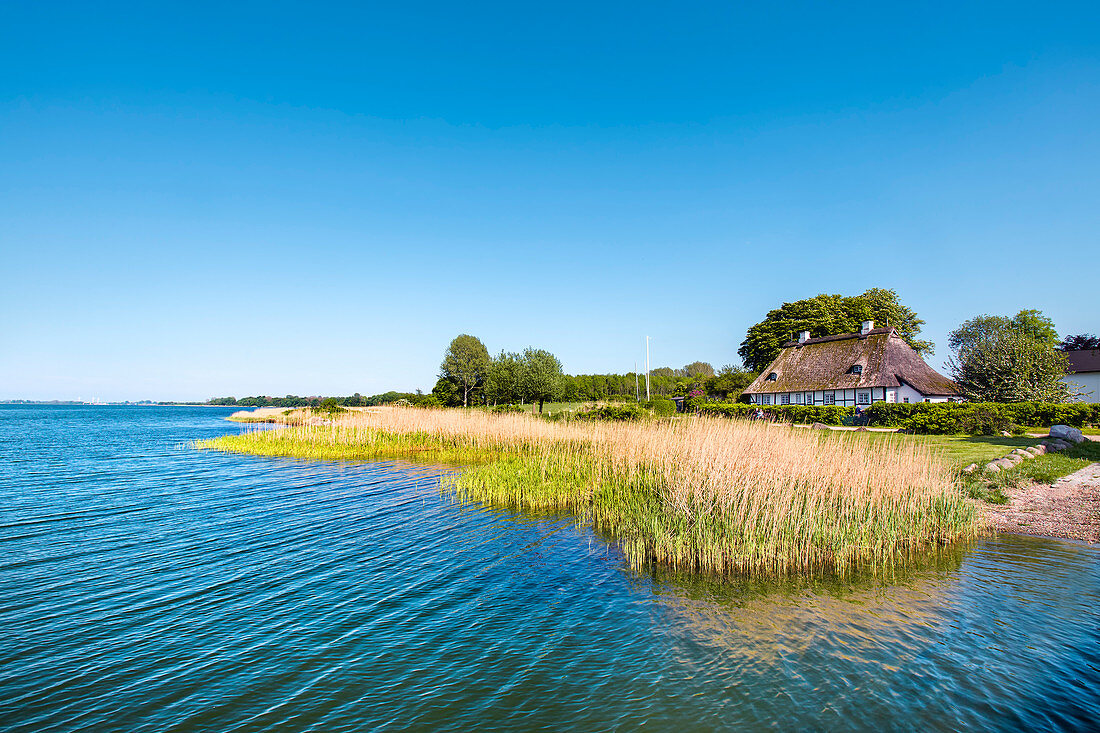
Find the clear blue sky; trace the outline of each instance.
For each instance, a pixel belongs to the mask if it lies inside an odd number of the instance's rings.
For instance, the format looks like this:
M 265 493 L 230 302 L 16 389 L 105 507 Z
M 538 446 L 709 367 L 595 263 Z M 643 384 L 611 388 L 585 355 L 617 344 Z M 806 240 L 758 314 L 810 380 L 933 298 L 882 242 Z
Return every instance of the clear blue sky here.
M 200 399 L 226 394 L 346 394 L 432 387 L 443 349 L 461 331 L 480 336 L 492 352 L 534 345 L 554 351 L 572 373 L 631 370 L 650 334 L 654 364 L 733 363 L 745 329 L 778 304 L 823 292 L 853 294 L 873 286 L 892 288 L 925 319 L 941 364 L 947 333 L 971 315 L 1040 308 L 1066 333 L 1100 332 L 1100 15 L 1096 3 L 724 3 L 382 4 L 5 2 L 0 14 L 0 398 Z

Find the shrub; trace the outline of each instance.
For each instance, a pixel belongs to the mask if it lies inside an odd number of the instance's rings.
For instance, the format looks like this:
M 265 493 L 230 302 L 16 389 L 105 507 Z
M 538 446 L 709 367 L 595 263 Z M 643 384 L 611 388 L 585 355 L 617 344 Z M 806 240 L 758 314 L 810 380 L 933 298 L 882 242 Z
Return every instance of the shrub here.
M 647 411 L 637 404 L 625 403 L 598 406 L 578 413 L 574 416 L 581 419 L 624 421 L 639 420 L 647 416 Z
M 666 397 L 656 397 L 649 403 L 649 407 L 653 410 L 654 414 L 659 417 L 665 417 L 670 416 L 676 413 L 676 406 L 674 401 Z

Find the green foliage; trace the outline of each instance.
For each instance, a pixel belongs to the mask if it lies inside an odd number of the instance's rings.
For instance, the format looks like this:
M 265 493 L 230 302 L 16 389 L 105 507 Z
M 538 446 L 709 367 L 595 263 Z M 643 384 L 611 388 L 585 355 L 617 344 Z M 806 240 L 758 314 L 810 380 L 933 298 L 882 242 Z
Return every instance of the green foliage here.
M 732 365 L 726 365 L 711 379 L 707 380 L 705 387 L 708 394 L 727 399 L 737 399 L 756 377 L 757 373 L 750 370 L 738 368 Z
M 501 404 L 490 408 L 490 411 L 494 413 L 522 413 L 527 412 L 525 408 L 519 405 L 513 404 Z
M 766 419 L 795 424 L 810 424 L 818 422 L 828 425 L 840 426 L 850 422 L 854 416 L 854 408 L 839 406 L 784 405 L 762 406 L 739 403 L 695 402 L 691 401 L 688 406 L 689 410 L 702 414 L 741 418 L 751 418 L 759 408 L 764 412 Z
M 698 361 L 685 365 L 682 370 L 682 375 L 689 378 L 700 377 L 707 378 L 715 376 L 715 371 L 712 365 L 707 362 Z
M 1100 337 L 1088 333 L 1084 334 L 1070 335 L 1064 338 L 1059 347 L 1062 350 L 1075 350 L 1100 349 Z
M 1056 349 L 1057 338 L 1052 321 L 1035 310 L 1022 310 L 1013 318 L 983 315 L 968 320 L 951 333 L 948 342 L 954 353 L 948 364 L 961 395 L 971 401 L 1012 402 L 1028 401 L 1063 402 L 1073 396 L 1070 387 L 1063 380 L 1067 373 L 1068 365 L 1064 354 Z
M 1014 432 L 1020 429 L 1015 426 L 1028 425 L 1049 427 L 1058 423 L 1078 427 L 1100 424 L 1100 404 L 1027 402 L 1007 403 L 920 403 L 908 404 L 876 402 L 865 411 L 869 425 L 883 427 L 901 427 L 914 432 L 928 434 L 998 434 L 1003 431 Z
M 499 355 L 491 360 L 488 371 L 485 389 L 488 401 L 495 404 L 500 403 L 512 403 L 521 401 L 523 393 L 522 375 L 523 371 L 523 357 L 517 353 L 501 351 Z
M 342 407 L 340 405 L 339 401 L 335 398 L 330 397 L 322 400 L 318 409 L 331 415 L 339 413 L 347 411 Z
M 520 379 L 523 395 L 532 402 L 538 402 L 541 410 L 544 403 L 559 398 L 563 391 L 564 382 L 561 362 L 550 352 L 529 347 L 523 352 Z
M 469 405 L 471 394 L 477 389 L 482 387 L 489 370 L 490 359 L 484 344 L 476 337 L 466 334 L 461 334 L 452 340 L 446 351 L 440 367 L 440 376 L 453 384 L 457 393 L 461 394 L 463 406 Z
M 648 416 L 648 412 L 636 403 L 627 403 L 612 405 L 602 405 L 577 413 L 577 419 L 626 421 L 640 420 Z
M 439 401 L 441 405 L 448 407 L 461 406 L 463 401 L 461 396 L 453 383 L 448 379 L 441 377 L 433 388 L 432 395 Z
M 801 331 L 810 331 L 812 338 L 859 331 L 862 321 L 874 320 L 877 326 L 892 326 L 910 346 L 923 355 L 933 354 L 933 343 L 917 339 L 924 323 L 911 309 L 901 304 L 895 291 L 877 288 L 872 288 L 860 295 L 848 297 L 822 294 L 811 298 L 784 304 L 779 308 L 768 312 L 764 320 L 751 326 L 738 351 L 746 368 L 758 373 L 767 367 L 779 353 L 781 345 Z
M 676 414 L 676 405 L 673 400 L 665 397 L 656 397 L 648 403 L 648 407 L 653 410 L 654 414 L 659 417 L 667 417 Z

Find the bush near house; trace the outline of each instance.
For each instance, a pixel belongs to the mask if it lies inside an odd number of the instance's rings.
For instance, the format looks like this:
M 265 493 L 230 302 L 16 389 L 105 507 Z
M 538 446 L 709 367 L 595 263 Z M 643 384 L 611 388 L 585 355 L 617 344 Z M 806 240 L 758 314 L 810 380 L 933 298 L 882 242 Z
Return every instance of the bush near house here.
M 1022 402 L 1014 403 L 891 403 L 877 402 L 864 410 L 867 425 L 873 427 L 896 427 L 920 434 L 968 434 L 989 435 L 1004 432 L 1019 432 L 1020 425 L 1045 426 L 1060 424 L 1081 427 L 1100 425 L 1100 404 Z M 851 424 L 854 413 L 853 407 L 791 405 L 763 406 L 734 403 L 716 403 L 693 400 L 688 402 L 688 410 L 700 414 L 747 418 L 762 408 L 769 419 L 801 424 L 818 422 L 828 425 Z

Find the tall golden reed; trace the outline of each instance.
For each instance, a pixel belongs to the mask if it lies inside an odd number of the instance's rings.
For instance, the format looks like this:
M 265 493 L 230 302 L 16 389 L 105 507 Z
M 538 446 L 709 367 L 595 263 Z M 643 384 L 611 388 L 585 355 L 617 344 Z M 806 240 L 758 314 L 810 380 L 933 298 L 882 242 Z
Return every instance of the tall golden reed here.
M 977 513 L 955 488 L 951 472 L 929 448 L 897 442 L 869 441 L 860 435 L 842 432 L 822 433 L 713 417 L 695 417 L 643 423 L 580 421 L 556 423 L 521 414 L 494 414 L 478 411 L 396 408 L 342 413 L 321 426 L 303 424 L 303 416 L 288 415 L 289 427 L 215 439 L 200 447 L 260 454 L 326 458 L 423 457 L 471 464 L 450 481 L 459 499 L 537 510 L 570 510 L 619 542 L 631 564 L 638 567 L 654 561 L 685 568 L 714 571 L 803 569 L 886 562 L 904 553 L 944 543 L 975 532 Z

